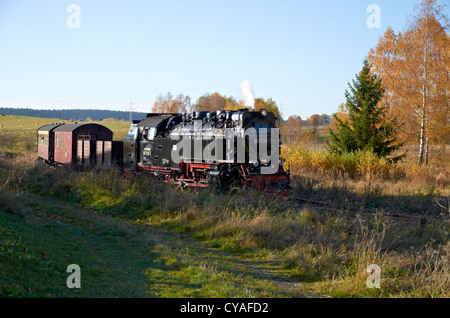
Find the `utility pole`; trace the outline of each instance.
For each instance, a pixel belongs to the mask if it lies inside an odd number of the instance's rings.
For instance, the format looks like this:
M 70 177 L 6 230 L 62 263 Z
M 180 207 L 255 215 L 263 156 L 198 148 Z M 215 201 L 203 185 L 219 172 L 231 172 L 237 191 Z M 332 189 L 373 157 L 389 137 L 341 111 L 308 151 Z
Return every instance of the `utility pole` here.
M 280 129 L 283 123 L 283 102 L 281 98 L 280 103 Z M 287 130 L 285 130 L 286 132 L 286 138 L 285 142 L 288 142 L 289 137 L 288 134 Z M 281 137 L 281 130 L 280 132 L 280 139 Z
M 133 103 L 131 99 L 130 98 L 129 111 L 129 120 L 132 124 L 133 120 L 133 113 L 132 115 L 133 109 Z
M 280 116 L 283 117 L 283 102 L 281 98 L 280 105 Z M 281 117 L 280 120 L 283 120 Z

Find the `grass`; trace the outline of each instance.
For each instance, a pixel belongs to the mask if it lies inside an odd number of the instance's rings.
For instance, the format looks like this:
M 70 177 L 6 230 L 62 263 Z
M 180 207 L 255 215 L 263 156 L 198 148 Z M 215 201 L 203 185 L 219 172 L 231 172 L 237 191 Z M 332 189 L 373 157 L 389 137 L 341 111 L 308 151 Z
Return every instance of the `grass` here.
M 0 294 L 4 297 L 96 297 L 100 295 L 104 297 L 137 297 L 145 295 L 145 287 L 138 273 L 144 271 L 147 265 L 146 260 L 143 255 L 151 253 L 151 245 L 142 246 L 144 242 L 140 239 L 136 240 L 139 229 L 131 231 L 111 221 L 100 225 L 89 216 L 85 218 L 76 218 L 76 212 L 72 209 L 45 203 L 38 200 L 29 200 L 24 206 L 25 211 L 32 211 L 32 216 L 25 212 L 24 216 L 12 215 L 4 212 L 0 213 L 0 220 L 2 231 L 0 238 L 1 246 L 0 258 L 2 265 Z M 81 266 L 82 274 L 82 289 L 69 289 L 66 285 L 67 274 L 66 269 L 69 264 L 77 264 Z M 129 270 L 129 275 L 119 275 L 133 266 L 133 271 Z M 74 217 L 72 220 L 64 219 L 70 216 Z M 128 260 L 131 255 L 133 261 Z M 126 240 L 127 244 L 122 243 Z
M 258 192 L 234 195 L 187 191 L 182 192 L 143 176 L 130 179 L 123 178 L 115 171 L 89 171 L 77 173 L 69 169 L 50 169 L 34 162 L 35 153 L 15 143 L 13 150 L 19 154 L 10 159 L 4 152 L 0 159 L 0 212 L 0 265 L 8 270 L 2 271 L 0 296 L 9 297 L 134 297 L 138 296 L 161 297 L 303 297 L 311 294 L 339 297 L 450 297 L 449 258 L 448 185 L 436 183 L 435 170 L 427 171 L 432 176 L 410 186 L 413 176 L 409 171 L 391 178 L 391 174 L 367 177 L 367 172 L 348 175 L 310 168 L 320 159 L 357 161 L 357 157 L 346 159 L 321 157 L 311 153 L 304 165 L 299 158 L 291 195 L 329 202 L 333 209 L 293 205 Z M 67 264 L 79 264 L 82 269 L 82 288 L 78 291 L 68 289 L 65 284 Z M 433 221 L 423 224 L 412 221 L 397 222 L 384 216 L 386 211 L 427 217 Z M 367 288 L 367 267 L 374 263 L 381 267 L 381 288 Z M 341 209 L 343 204 L 358 208 L 350 211 Z M 374 159 L 375 171 L 380 163 Z

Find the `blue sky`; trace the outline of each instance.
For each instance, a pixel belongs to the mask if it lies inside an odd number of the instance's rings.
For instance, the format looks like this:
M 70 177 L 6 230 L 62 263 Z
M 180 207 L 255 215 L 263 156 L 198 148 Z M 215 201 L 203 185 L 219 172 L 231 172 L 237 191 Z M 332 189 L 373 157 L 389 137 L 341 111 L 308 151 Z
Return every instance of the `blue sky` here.
M 166 93 L 189 95 L 194 102 L 202 94 L 217 92 L 243 100 L 239 84 L 248 79 L 252 83 L 256 97 L 273 98 L 280 107 L 285 118 L 295 113 L 305 119 L 315 113 L 332 114 L 345 99 L 344 94 L 349 82 L 362 67 L 362 61 L 389 25 L 399 32 L 405 27 L 417 1 L 405 0 L 386 1 L 382 0 L 321 0 L 317 1 L 217 0 L 116 1 L 52 0 L 0 0 L 0 107 L 60 108 L 85 108 L 127 110 L 131 99 L 135 111 L 149 112 L 157 96 Z M 369 4 L 377 4 L 381 10 L 381 28 L 369 28 L 366 21 L 373 12 L 366 12 Z M 80 9 L 80 28 L 68 28 L 67 20 L 71 14 L 66 8 L 75 3 Z M 449 16 L 448 6 L 445 12 Z

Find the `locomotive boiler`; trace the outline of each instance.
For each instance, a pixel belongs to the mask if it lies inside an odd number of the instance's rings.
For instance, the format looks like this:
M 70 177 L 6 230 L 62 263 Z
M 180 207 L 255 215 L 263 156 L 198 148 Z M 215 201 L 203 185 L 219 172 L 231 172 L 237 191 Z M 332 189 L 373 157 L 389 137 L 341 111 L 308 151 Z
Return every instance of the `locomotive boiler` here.
M 290 177 L 283 167 L 284 160 L 279 156 L 281 143 L 279 131 L 280 121 L 273 113 L 265 110 L 253 111 L 244 109 L 236 111 L 227 110 L 209 111 L 200 111 L 182 114 L 171 114 L 149 113 L 144 120 L 133 122 L 123 143 L 123 170 L 125 174 L 138 173 L 148 173 L 180 187 L 212 187 L 222 189 L 228 189 L 235 186 L 253 187 L 261 189 L 270 189 L 284 193 L 289 185 Z

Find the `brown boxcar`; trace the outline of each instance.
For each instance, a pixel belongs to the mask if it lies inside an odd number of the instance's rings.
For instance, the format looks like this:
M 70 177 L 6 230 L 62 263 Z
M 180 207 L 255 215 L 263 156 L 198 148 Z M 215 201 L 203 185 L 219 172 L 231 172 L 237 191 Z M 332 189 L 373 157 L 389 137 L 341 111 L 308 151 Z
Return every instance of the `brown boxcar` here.
M 112 141 L 113 137 L 112 131 L 106 127 L 96 124 L 89 123 L 87 124 L 64 124 L 54 129 L 55 138 L 54 157 L 55 162 L 63 164 L 75 164 L 85 166 L 90 166 L 95 164 L 96 150 L 96 141 Z
M 50 125 L 46 125 L 38 128 L 37 135 L 37 139 L 38 157 L 50 163 L 54 161 L 54 129 L 62 125 L 60 124 L 52 124 Z

